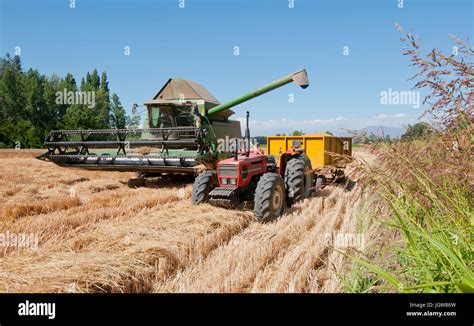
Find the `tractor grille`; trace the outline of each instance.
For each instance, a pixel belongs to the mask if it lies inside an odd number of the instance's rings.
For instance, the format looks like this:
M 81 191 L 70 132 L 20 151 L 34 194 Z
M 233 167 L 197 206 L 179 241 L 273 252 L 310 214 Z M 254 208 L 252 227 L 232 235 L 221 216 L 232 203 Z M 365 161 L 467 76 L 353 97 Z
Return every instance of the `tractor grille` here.
M 236 188 L 232 188 L 216 187 L 209 193 L 209 195 L 212 199 L 212 197 L 229 198 L 233 195 L 235 195 L 235 193 L 237 189 Z
M 238 166 L 236 165 L 219 165 L 218 174 L 219 176 L 232 177 L 238 177 Z

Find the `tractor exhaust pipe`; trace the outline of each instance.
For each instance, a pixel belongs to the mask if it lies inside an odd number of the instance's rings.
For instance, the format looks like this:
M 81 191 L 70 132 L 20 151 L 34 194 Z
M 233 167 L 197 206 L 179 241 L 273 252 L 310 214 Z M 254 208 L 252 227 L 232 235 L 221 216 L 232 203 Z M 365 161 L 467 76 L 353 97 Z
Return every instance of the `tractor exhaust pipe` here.
M 246 127 L 245 131 L 246 147 L 246 154 L 245 152 L 246 157 L 249 157 L 250 151 L 250 137 L 249 120 L 249 111 L 247 111 L 246 114 Z
M 236 162 L 238 159 L 238 154 L 239 150 L 238 146 L 239 148 L 238 143 L 238 138 L 235 138 L 235 144 L 234 159 Z

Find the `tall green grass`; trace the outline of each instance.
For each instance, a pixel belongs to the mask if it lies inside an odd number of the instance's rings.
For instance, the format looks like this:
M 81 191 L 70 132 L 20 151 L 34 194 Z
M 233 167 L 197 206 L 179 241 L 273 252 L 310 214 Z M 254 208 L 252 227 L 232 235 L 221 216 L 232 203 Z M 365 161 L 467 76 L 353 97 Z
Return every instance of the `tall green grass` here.
M 343 253 L 353 260 L 357 267 L 353 269 L 352 279 L 348 284 L 365 285 L 361 287 L 346 287 L 348 291 L 365 292 L 377 282 L 373 279 L 383 279 L 389 287 L 384 290 L 403 292 L 474 292 L 474 220 L 472 190 L 469 183 L 456 168 L 470 169 L 472 164 L 461 157 L 457 167 L 447 166 L 443 160 L 448 153 L 443 154 L 435 148 L 423 148 L 424 158 L 417 157 L 420 153 L 416 151 L 401 152 L 391 146 L 384 149 L 382 169 L 368 168 L 368 172 L 374 182 L 374 187 L 379 190 L 379 194 L 389 209 L 389 217 L 382 219 L 383 226 L 400 232 L 401 244 L 385 244 L 392 247 L 392 255 L 396 268 L 374 263 L 349 253 Z M 366 274 L 360 273 L 360 266 L 377 276 L 368 279 Z M 427 160 L 440 160 L 438 165 L 430 163 L 429 169 L 423 161 Z M 461 163 L 466 163 L 463 168 Z

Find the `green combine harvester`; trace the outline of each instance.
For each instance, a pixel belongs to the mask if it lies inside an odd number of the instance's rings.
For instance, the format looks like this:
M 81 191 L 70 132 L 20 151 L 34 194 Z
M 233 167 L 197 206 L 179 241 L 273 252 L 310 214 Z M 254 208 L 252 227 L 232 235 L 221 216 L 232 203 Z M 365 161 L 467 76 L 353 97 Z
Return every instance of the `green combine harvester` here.
M 197 83 L 177 78 L 168 80 L 152 100 L 145 102 L 147 113 L 143 129 L 65 130 L 51 131 L 47 136 L 44 143 L 48 151 L 36 158 L 52 162 L 60 166 L 96 170 L 137 172 L 143 175 L 150 174 L 196 174 L 204 168 L 214 169 L 217 162 L 231 156 L 231 152 L 218 151 L 218 139 L 226 139 L 241 138 L 241 129 L 239 121 L 229 119 L 234 113 L 230 108 L 290 83 L 294 82 L 303 88 L 308 86 L 307 72 L 302 69 L 228 102 L 221 103 L 204 87 Z

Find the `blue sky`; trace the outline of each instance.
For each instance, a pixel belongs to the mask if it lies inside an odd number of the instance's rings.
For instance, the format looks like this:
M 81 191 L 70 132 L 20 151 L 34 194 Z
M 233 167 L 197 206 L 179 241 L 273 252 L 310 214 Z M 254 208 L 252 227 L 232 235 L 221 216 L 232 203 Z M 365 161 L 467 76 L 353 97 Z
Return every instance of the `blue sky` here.
M 415 109 L 410 105 L 381 105 L 380 92 L 389 90 L 408 91 L 414 82 L 406 80 L 413 74 L 408 58 L 402 55 L 400 35 L 393 26 L 396 22 L 420 35 L 425 52 L 434 47 L 450 52 L 454 44 L 448 33 L 473 40 L 473 0 L 403 0 L 403 8 L 398 8 L 399 0 L 322 1 L 294 0 L 294 8 L 289 8 L 289 0 L 184 0 L 185 8 L 179 8 L 180 0 L 102 0 L 75 0 L 75 8 L 70 8 L 70 0 L 1 0 L 1 54 L 14 53 L 16 46 L 20 46 L 23 68 L 32 67 L 47 75 L 72 73 L 77 81 L 94 68 L 107 72 L 112 90 L 118 94 L 127 111 L 134 102 L 141 103 L 151 98 L 169 77 L 180 77 L 203 83 L 221 102 L 231 99 L 300 68 L 307 68 L 311 86 L 305 90 L 290 85 L 235 108 L 235 118 L 241 118 L 250 110 L 254 136 L 301 129 L 308 133 L 327 130 L 338 131 L 342 128 L 360 128 L 370 125 L 400 126 L 415 122 L 424 107 Z M 130 56 L 124 54 L 124 46 L 130 46 Z M 288 103 L 289 93 L 294 94 L 294 103 Z M 234 55 L 234 46 L 239 46 L 239 56 Z M 349 55 L 343 55 L 344 46 L 349 47 Z

